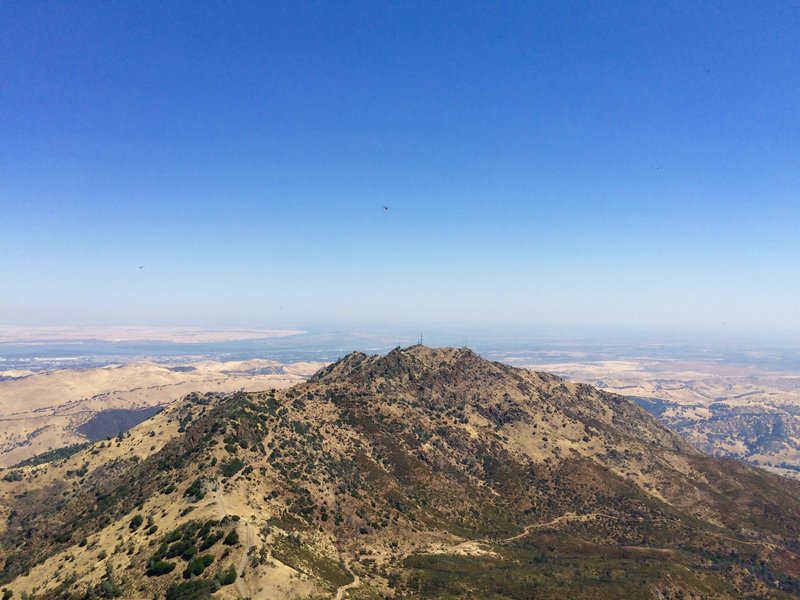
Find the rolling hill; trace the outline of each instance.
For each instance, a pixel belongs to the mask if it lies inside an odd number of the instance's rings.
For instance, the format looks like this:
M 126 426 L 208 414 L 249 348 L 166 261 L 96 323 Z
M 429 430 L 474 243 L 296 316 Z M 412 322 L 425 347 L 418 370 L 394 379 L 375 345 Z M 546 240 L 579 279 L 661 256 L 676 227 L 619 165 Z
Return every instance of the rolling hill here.
M 173 401 L 191 392 L 233 392 L 241 389 L 262 390 L 274 387 L 287 387 L 304 380 L 320 367 L 323 363 L 302 363 L 284 364 L 267 360 L 225 362 L 207 361 L 176 365 L 166 365 L 149 362 L 137 362 L 98 368 L 64 369 L 36 373 L 26 372 L 0 372 L 0 466 L 7 467 L 68 446 L 74 446 L 116 435 L 148 417 Z
M 710 455 L 739 459 L 785 476 L 800 479 L 800 375 L 796 372 L 784 372 L 709 362 L 641 359 L 543 365 L 542 369 L 562 375 L 571 380 L 584 382 L 608 391 L 625 395 L 653 414 L 692 445 Z

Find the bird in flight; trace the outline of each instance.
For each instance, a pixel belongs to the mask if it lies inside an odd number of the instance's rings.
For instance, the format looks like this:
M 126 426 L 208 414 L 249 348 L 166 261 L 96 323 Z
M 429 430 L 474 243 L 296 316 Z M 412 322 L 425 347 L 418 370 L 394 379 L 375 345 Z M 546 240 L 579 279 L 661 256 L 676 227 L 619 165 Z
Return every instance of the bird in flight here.
M 143 269 L 143 266 L 140 266 L 137 268 L 142 269 Z
M 386 211 L 388 211 L 390 207 L 386 206 L 387 205 L 382 205 L 383 209 Z

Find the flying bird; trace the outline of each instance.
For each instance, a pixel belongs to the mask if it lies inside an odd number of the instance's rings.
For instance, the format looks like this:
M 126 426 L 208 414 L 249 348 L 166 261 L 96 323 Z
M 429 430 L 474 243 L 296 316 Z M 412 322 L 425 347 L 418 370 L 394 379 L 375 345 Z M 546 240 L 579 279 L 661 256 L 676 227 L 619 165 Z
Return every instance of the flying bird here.
M 386 211 L 388 211 L 390 207 L 386 206 L 387 205 L 382 205 L 383 209 Z

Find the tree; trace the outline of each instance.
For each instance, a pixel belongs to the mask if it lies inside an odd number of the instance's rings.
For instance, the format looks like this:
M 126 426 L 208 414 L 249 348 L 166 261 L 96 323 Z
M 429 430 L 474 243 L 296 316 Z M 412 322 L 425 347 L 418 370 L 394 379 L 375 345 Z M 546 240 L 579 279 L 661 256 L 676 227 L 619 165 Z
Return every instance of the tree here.
M 239 535 L 235 529 L 231 530 L 225 538 L 223 542 L 226 545 L 231 546 L 235 545 L 239 543 Z

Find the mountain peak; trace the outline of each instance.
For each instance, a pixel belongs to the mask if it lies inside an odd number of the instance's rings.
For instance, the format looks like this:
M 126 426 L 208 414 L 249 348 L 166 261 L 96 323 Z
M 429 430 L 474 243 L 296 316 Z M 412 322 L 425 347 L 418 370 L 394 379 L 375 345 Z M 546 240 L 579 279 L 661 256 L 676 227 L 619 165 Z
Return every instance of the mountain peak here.
M 45 598 L 98 596 L 96 586 L 119 587 L 123 597 L 205 597 L 233 580 L 238 597 L 343 597 L 347 589 L 366 597 L 440 598 L 447 597 L 771 597 L 771 589 L 800 594 L 800 564 L 795 553 L 800 544 L 800 485 L 742 465 L 701 456 L 628 399 L 554 377 L 487 361 L 468 349 L 414 346 L 371 356 L 355 351 L 321 370 L 307 382 L 284 390 L 185 399 L 120 442 L 96 444 L 59 463 L 19 470 L 1 482 L 0 577 L 16 593 L 35 589 Z M 142 452 L 140 460 L 123 460 L 119 443 Z M 105 560 L 106 584 L 98 583 L 97 561 Z M 70 577 L 59 576 L 68 562 Z M 202 572 L 212 562 L 214 576 Z M 235 596 L 221 589 L 218 598 Z
M 389 380 L 416 381 L 425 376 L 435 372 L 454 368 L 479 367 L 486 368 L 493 364 L 466 348 L 454 348 L 450 347 L 434 348 L 419 344 L 404 348 L 397 346 L 385 355 L 369 355 L 359 352 L 353 352 L 318 372 L 309 381 L 315 383 L 340 381 L 344 379 L 375 382 Z

